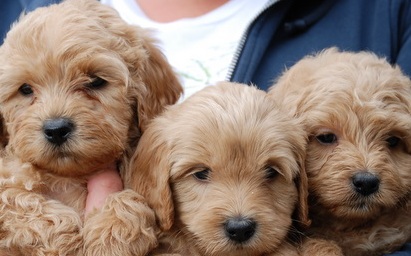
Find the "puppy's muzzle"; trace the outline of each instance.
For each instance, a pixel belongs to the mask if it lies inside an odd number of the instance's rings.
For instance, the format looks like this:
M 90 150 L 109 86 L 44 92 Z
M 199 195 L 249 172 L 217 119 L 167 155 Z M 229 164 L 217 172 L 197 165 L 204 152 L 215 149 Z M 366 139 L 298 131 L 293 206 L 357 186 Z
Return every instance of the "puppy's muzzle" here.
M 228 238 L 233 241 L 237 243 L 243 243 L 247 241 L 252 238 L 254 234 L 257 226 L 256 222 L 248 218 L 239 217 L 237 218 L 233 218 L 226 221 L 224 225 L 225 233 Z
M 45 137 L 49 142 L 54 144 L 55 145 L 59 146 L 66 142 L 71 135 L 74 130 L 74 124 L 70 119 L 66 118 L 58 118 L 54 119 L 50 119 L 45 121 L 43 125 L 43 132 Z
M 377 176 L 369 172 L 365 171 L 363 171 L 356 173 L 352 178 L 352 184 L 356 192 L 364 196 L 368 196 L 378 191 L 379 190 L 380 180 Z

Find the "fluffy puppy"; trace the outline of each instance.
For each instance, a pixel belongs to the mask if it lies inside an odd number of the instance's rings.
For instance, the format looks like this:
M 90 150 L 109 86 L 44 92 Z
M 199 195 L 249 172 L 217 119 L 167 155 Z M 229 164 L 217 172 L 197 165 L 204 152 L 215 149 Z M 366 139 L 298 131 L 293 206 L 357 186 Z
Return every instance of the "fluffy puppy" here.
M 154 213 L 136 192 L 126 190 L 109 197 L 101 211 L 96 211 L 84 220 L 85 199 L 87 195 L 86 184 L 87 177 L 100 169 L 117 166 L 123 178 L 128 169 L 128 162 L 148 121 L 163 110 L 165 106 L 174 103 L 179 99 L 182 89 L 166 60 L 155 46 L 154 41 L 144 29 L 125 24 L 114 10 L 93 0 L 69 0 L 61 4 L 39 9 L 22 17 L 12 28 L 0 49 L 0 109 L 9 138 L 0 169 L 0 245 L 3 255 L 143 255 L 157 244 Z
M 136 170 L 128 174 L 126 186 L 137 190 L 148 200 L 148 204 L 154 209 L 158 223 L 163 232 L 160 247 L 153 251 L 153 255 L 164 253 L 178 253 L 182 255 L 265 255 L 269 254 L 282 255 L 295 255 L 297 252 L 289 239 L 293 232 L 293 213 L 298 212 L 295 219 L 304 225 L 307 223 L 306 178 L 303 167 L 306 139 L 298 121 L 291 118 L 278 111 L 274 101 L 267 97 L 267 93 L 250 86 L 226 82 L 206 88 L 189 98 L 181 104 L 172 106 L 151 123 L 142 137 L 131 162 Z
M 306 161 L 306 169 L 309 182 L 309 205 L 312 225 L 308 232 L 311 237 L 328 238 L 340 245 L 345 255 L 380 255 L 394 251 L 411 238 L 411 210 L 410 205 L 411 185 L 411 80 L 404 75 L 398 67 L 393 67 L 385 60 L 371 53 L 363 52 L 358 53 L 340 52 L 333 48 L 313 56 L 308 56 L 286 71 L 268 93 L 282 103 L 283 107 L 302 119 L 306 130 L 309 134 Z

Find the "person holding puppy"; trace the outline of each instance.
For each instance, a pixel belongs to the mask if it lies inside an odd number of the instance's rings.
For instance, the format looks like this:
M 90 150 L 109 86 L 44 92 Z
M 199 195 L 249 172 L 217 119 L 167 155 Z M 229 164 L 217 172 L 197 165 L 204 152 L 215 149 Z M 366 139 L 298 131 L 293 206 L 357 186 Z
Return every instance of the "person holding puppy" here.
M 405 0 L 392 1 L 380 0 L 260 0 L 256 1 L 238 0 L 179 0 L 171 1 L 149 0 L 102 0 L 102 2 L 115 8 L 127 22 L 152 29 L 171 64 L 180 75 L 184 85 L 186 97 L 206 86 L 221 80 L 225 80 L 256 85 L 265 91 L 286 68 L 291 66 L 304 56 L 334 46 L 342 50 L 356 51 L 367 50 L 386 58 L 391 64 L 399 66 L 405 74 L 411 75 L 411 1 Z M 97 195 L 90 202 L 90 208 L 98 207 L 100 201 L 111 192 L 122 189 L 122 185 L 115 170 L 108 170 L 91 179 L 89 186 L 90 195 Z M 0 28 L 1 35 L 5 34 L 12 21 L 16 19 L 22 10 L 29 11 L 37 7 L 60 1 L 56 0 L 31 0 L 21 1 L 7 0 L 2 2 Z M 391 254 L 398 256 L 411 255 L 411 245 L 406 245 L 403 251 Z M 99 189 L 104 192 L 95 193 Z M 105 184 L 106 189 L 100 185 Z

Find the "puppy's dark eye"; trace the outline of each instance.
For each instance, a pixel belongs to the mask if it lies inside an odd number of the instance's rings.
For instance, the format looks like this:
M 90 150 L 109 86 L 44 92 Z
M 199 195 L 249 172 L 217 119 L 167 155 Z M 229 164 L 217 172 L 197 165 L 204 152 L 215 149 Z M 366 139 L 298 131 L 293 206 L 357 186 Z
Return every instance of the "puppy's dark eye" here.
M 193 176 L 197 179 L 201 181 L 207 181 L 209 178 L 210 170 L 208 169 L 204 169 L 204 170 L 193 173 Z
M 27 96 L 33 94 L 33 91 L 31 85 L 30 85 L 26 83 L 24 83 L 24 84 L 20 86 L 19 91 L 22 95 Z
M 107 81 L 99 77 L 94 77 L 90 78 L 92 79 L 90 83 L 87 86 L 92 89 L 100 89 L 106 86 L 107 85 Z
M 266 174 L 266 178 L 270 180 L 275 178 L 276 176 L 277 178 L 278 173 L 277 169 L 271 166 L 268 166 L 268 168 L 267 166 L 265 170 Z
M 320 143 L 325 144 L 332 144 L 336 142 L 337 140 L 337 136 L 335 134 L 331 133 L 327 133 L 323 134 L 316 136 L 316 138 Z
M 389 147 L 392 148 L 396 147 L 399 143 L 400 143 L 401 139 L 395 136 L 392 136 L 388 138 L 387 137 L 386 142 L 387 142 Z

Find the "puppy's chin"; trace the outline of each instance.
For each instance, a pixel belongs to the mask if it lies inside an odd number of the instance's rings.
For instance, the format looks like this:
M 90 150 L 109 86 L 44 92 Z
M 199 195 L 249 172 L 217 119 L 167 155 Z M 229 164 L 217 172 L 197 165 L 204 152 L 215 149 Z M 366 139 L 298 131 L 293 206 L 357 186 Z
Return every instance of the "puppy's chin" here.
M 220 249 L 218 253 L 215 254 L 211 253 L 205 255 L 221 256 L 225 255 L 230 256 L 250 256 L 261 255 L 265 255 L 265 252 L 260 252 L 255 248 L 253 246 L 249 246 L 245 244 L 243 245 L 234 245 L 236 244 L 231 245 L 228 243 L 224 249 Z

